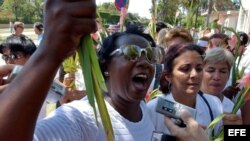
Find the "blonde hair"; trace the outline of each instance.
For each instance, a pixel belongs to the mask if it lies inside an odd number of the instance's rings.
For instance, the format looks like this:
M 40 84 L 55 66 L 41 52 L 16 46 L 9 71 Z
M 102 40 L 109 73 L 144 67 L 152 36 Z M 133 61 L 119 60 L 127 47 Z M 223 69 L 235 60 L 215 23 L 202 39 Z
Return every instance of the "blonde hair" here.
M 208 63 L 215 64 L 219 62 L 224 61 L 226 62 L 229 68 L 229 70 L 230 70 L 234 63 L 234 57 L 232 53 L 226 49 L 224 48 L 214 48 L 207 50 L 206 53 L 204 60 L 205 64 Z
M 168 30 L 167 28 L 164 28 L 160 30 L 157 36 L 157 44 L 162 47 L 165 48 L 167 47 L 165 43 L 165 35 L 167 34 Z
M 17 22 L 19 21 L 15 22 L 13 28 L 14 26 L 15 31 L 16 29 L 16 28 L 20 26 L 20 27 L 24 27 L 24 23 L 22 22 Z
M 190 35 L 190 31 L 184 28 L 174 28 L 170 30 L 166 33 L 165 38 L 165 42 L 166 44 L 174 38 L 179 37 L 180 37 L 187 41 L 188 42 L 193 42 L 193 38 L 191 34 Z

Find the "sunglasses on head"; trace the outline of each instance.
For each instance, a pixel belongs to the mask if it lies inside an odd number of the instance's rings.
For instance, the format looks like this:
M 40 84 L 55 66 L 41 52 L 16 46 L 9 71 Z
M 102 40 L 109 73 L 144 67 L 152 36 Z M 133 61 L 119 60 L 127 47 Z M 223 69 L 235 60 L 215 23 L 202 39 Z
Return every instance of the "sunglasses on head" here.
M 112 56 L 118 53 L 124 55 L 126 59 L 133 61 L 135 61 L 139 59 L 141 57 L 142 53 L 144 53 L 147 59 L 150 63 L 155 63 L 155 52 L 154 48 L 150 47 L 142 48 L 140 46 L 134 45 L 125 45 L 127 46 L 123 46 L 113 51 L 110 55 L 111 56 Z

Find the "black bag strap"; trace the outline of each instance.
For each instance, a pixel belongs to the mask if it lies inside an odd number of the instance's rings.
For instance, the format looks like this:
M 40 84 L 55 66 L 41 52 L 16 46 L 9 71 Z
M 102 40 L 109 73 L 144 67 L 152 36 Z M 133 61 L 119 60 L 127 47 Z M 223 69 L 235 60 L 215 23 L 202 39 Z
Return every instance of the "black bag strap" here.
M 209 110 L 209 112 L 211 120 L 212 122 L 214 120 L 214 116 L 210 105 L 206 98 L 205 99 L 204 95 L 202 91 L 199 91 L 198 93 L 202 98 L 206 104 Z M 214 131 L 213 129 L 212 134 L 214 137 Z

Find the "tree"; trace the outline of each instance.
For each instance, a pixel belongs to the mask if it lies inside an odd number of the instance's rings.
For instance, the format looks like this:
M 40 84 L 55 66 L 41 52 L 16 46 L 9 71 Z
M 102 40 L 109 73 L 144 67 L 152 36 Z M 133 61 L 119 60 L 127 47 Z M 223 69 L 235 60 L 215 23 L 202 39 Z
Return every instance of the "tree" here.
M 168 0 L 159 0 L 158 7 L 157 5 L 158 12 L 157 19 L 161 21 L 163 21 L 172 25 L 179 26 L 186 26 L 184 27 L 191 29 L 189 28 L 195 27 L 196 22 L 195 24 L 196 19 L 200 19 L 200 7 L 208 0 L 174 0 L 176 1 Z
M 104 3 L 98 6 L 97 8 L 98 14 L 99 12 L 101 19 L 102 17 L 102 22 L 104 25 L 104 26 L 108 24 L 117 24 L 119 21 L 120 16 L 120 12 L 116 10 L 115 5 L 113 2 L 107 2 L 105 3 Z M 127 20 L 128 21 L 133 21 L 137 23 L 140 23 L 146 25 L 146 22 L 149 22 L 147 21 L 136 14 L 128 13 Z
M 111 2 L 108 2 L 104 3 L 99 6 L 98 7 L 98 11 L 100 11 L 104 12 L 104 11 L 111 14 L 119 15 L 120 14 L 119 11 L 116 10 L 115 5 L 115 4 Z
M 15 18 L 15 20 L 18 20 L 19 14 L 23 12 L 22 11 L 23 9 L 21 8 L 24 3 L 26 3 L 26 0 L 6 0 L 4 1 L 2 7 L 3 5 L 3 10 L 6 11 L 10 11 L 14 14 Z
M 11 20 L 12 18 L 9 18 L 9 17 L 15 17 L 12 19 L 16 20 L 17 22 L 18 20 L 22 21 L 26 23 L 33 23 L 36 21 L 41 21 L 43 17 L 43 0 L 35 0 L 31 1 L 23 0 L 5 0 L 2 5 L 2 11 L 0 14 L 3 15 L 8 15 L 6 14 L 7 12 L 9 16 L 8 18 Z

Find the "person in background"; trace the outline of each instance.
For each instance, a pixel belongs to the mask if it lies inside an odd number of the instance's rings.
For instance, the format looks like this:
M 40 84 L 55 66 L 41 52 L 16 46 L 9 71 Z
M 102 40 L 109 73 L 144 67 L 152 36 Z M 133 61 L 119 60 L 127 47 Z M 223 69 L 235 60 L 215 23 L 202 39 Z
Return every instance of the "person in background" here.
M 163 29 L 168 29 L 167 25 L 163 22 L 160 21 L 156 23 L 156 41 L 159 46 L 158 42 L 159 36 L 160 31 Z M 166 35 L 162 33 L 161 33 L 161 37 L 164 38 L 162 37 Z
M 2 58 L 5 62 L 7 64 L 11 64 L 24 66 L 37 49 L 37 48 L 33 41 L 27 37 L 25 36 L 13 36 L 8 38 L 1 44 L 0 49 L 0 53 L 2 54 Z M 64 96 L 61 97 L 63 98 L 58 97 L 59 100 L 60 98 L 58 105 L 59 105 L 78 99 L 82 98 L 84 96 L 84 92 L 82 91 L 77 91 L 73 89 L 69 89 L 68 87 L 67 91 Z M 51 97 L 60 96 L 54 93 L 56 92 L 49 91 L 49 93 L 45 103 L 44 104 L 40 113 L 38 119 L 42 119 L 42 118 L 46 117 L 47 113 L 48 113 L 46 109 L 48 104 L 51 103 L 53 103 L 57 102 Z
M 35 34 L 39 35 L 38 36 L 37 41 L 35 41 L 36 46 L 38 47 L 43 37 L 43 35 L 44 27 L 42 23 L 38 22 L 34 23 L 34 25 L 33 27 Z
M 165 57 L 163 74 L 162 72 L 160 83 L 160 89 L 164 95 L 162 97 L 171 101 L 180 103 L 192 108 L 196 110 L 196 117 L 194 114 L 193 116 L 199 124 L 204 126 L 208 126 L 213 119 L 222 113 L 222 105 L 219 99 L 216 97 L 199 92 L 202 80 L 203 72 L 203 65 L 204 51 L 198 46 L 194 44 L 176 44 L 172 46 L 171 45 Z M 151 116 L 157 131 L 169 133 L 168 129 L 162 124 L 164 120 L 164 115 L 160 114 L 155 111 L 157 103 L 159 96 L 157 98 L 150 100 L 147 104 L 150 111 Z M 218 130 L 221 124 L 218 124 L 215 130 L 216 131 Z
M 202 46 L 202 48 L 205 52 L 209 44 L 209 38 L 205 36 L 201 37 L 200 39 L 198 39 L 196 44 L 200 46 L 201 48 Z
M 166 24 L 163 22 L 160 21 L 156 23 L 156 33 L 158 34 L 159 33 L 161 29 L 166 28 L 168 28 Z
M 166 44 L 165 43 L 165 35 L 167 34 L 168 30 L 167 28 L 163 28 L 158 32 L 157 37 L 157 45 L 163 47 L 165 52 L 167 52 L 168 49 Z
M 4 40 L 0 48 L 0 52 L 2 55 L 2 59 L 8 64 L 24 65 L 31 56 L 36 50 L 37 49 L 36 46 L 32 40 L 25 36 L 10 36 L 12 37 L 8 37 L 5 41 Z
M 193 38 L 191 34 L 190 35 L 190 31 L 184 28 L 174 28 L 172 29 L 171 29 L 166 33 L 165 38 L 164 44 L 165 44 L 168 49 L 169 49 L 169 47 L 175 44 L 190 43 L 194 42 L 193 41 Z
M 164 68 L 163 62 L 164 60 L 165 55 L 165 51 L 163 47 L 159 46 L 156 46 L 156 50 L 155 52 L 156 58 L 155 71 L 153 79 L 148 90 L 148 92 L 145 98 L 146 101 L 150 100 L 152 92 L 153 92 L 160 87 L 159 86 L 160 77 Z
M 229 47 L 228 44 L 229 37 L 225 34 L 223 33 L 214 33 L 214 34 L 210 36 L 209 41 L 210 44 L 209 45 L 207 49 L 211 49 L 216 47 L 220 47 L 227 48 Z
M 6 39 L 11 38 L 14 36 L 21 36 L 24 37 L 22 36 L 26 37 L 28 37 L 23 34 L 24 28 L 24 23 L 22 22 L 16 21 L 13 26 L 14 31 L 15 32 L 6 38 Z
M 241 114 L 240 109 L 237 113 L 237 115 L 230 114 L 228 114 L 232 112 L 234 105 L 234 104 L 229 98 L 225 97 L 222 93 L 229 78 L 231 67 L 233 66 L 234 62 L 234 57 L 231 52 L 224 48 L 214 48 L 206 51 L 206 55 L 204 59 L 204 63 L 203 76 L 201 87 L 201 91 L 207 94 L 209 94 L 218 97 L 222 103 L 223 107 L 223 112 L 227 114 L 227 116 L 231 116 L 231 118 L 227 118 L 224 120 L 224 124 L 242 124 Z
M 120 28 L 120 26 L 118 25 L 110 24 L 108 28 L 107 29 L 107 30 L 109 34 L 110 35 L 115 34 L 113 33 L 119 32 Z
M 250 72 L 250 67 L 249 54 L 250 52 L 249 47 L 246 47 L 248 43 L 248 37 L 246 33 L 242 32 L 238 32 L 239 37 L 240 39 L 240 41 L 239 46 L 237 51 L 236 48 L 232 48 L 234 49 L 230 51 L 238 58 L 236 58 L 235 65 L 238 66 L 238 72 L 243 71 L 245 74 Z M 222 93 L 227 97 L 233 101 L 235 101 L 237 98 L 239 94 L 240 93 L 238 93 L 240 89 L 237 85 L 239 84 L 235 83 L 237 84 L 232 84 L 232 70 L 228 81 L 225 88 Z M 236 56 L 236 52 L 237 54 L 239 56 Z

